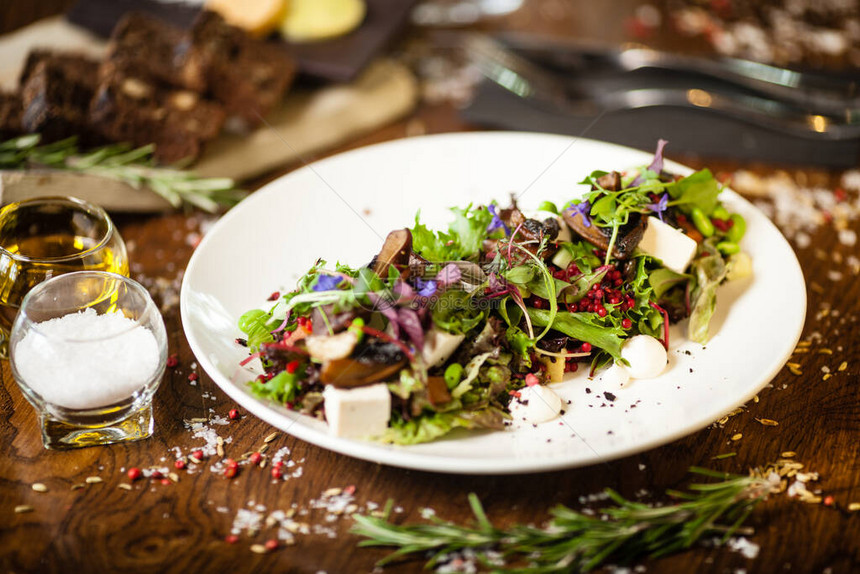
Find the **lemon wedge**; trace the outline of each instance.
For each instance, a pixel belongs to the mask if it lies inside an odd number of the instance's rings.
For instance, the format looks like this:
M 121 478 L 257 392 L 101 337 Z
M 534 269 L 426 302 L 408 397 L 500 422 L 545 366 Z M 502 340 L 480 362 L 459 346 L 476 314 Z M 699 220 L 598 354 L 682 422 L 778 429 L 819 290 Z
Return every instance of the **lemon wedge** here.
M 289 0 L 208 0 L 206 4 L 207 8 L 221 15 L 228 24 L 241 28 L 252 35 L 258 37 L 266 36 L 277 28 L 286 16 Z
M 286 39 L 293 42 L 308 42 L 322 40 L 344 35 L 358 27 L 364 19 L 366 14 L 366 5 L 364 0 L 290 0 L 288 9 L 280 28 L 281 32 Z

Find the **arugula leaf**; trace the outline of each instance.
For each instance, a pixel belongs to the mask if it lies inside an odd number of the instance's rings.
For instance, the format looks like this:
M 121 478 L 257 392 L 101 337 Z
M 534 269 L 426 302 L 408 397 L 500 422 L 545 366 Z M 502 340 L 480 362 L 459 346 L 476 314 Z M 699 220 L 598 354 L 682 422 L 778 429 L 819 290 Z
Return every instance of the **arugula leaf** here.
M 721 186 L 709 169 L 702 169 L 678 181 L 675 185 L 667 187 L 669 194 L 674 199 L 672 203 L 688 214 L 696 207 L 700 208 L 706 215 L 710 215 L 718 204 L 718 196 L 721 191 Z
M 602 324 L 596 314 L 580 312 L 576 313 L 564 312 L 558 312 L 552 322 L 552 328 L 580 341 L 588 342 L 594 346 L 604 350 L 617 359 L 621 360 L 621 350 L 624 332 L 620 327 Z M 546 326 L 551 319 L 550 311 L 528 308 L 527 312 L 533 324 L 537 326 Z
M 535 275 L 535 269 L 530 265 L 521 265 L 508 270 L 503 273 L 504 278 L 509 282 L 522 285 L 529 283 Z

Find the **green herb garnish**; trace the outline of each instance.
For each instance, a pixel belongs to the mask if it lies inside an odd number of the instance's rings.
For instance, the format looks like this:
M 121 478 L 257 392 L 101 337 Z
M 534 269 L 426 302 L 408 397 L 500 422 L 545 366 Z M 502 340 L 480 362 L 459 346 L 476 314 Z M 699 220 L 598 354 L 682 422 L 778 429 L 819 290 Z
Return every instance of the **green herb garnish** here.
M 82 152 L 78 147 L 75 137 L 40 146 L 40 134 L 30 134 L 0 142 L 0 169 L 21 169 L 44 168 L 95 175 L 123 182 L 136 189 L 149 188 L 169 202 L 172 206 L 178 207 L 185 203 L 209 212 L 215 212 L 222 206 L 233 206 L 247 194 L 236 188 L 233 180 L 229 178 L 202 178 L 189 171 L 181 169 L 155 166 L 153 160 L 154 144 L 133 148 L 127 144 L 113 144 Z
M 545 528 L 518 525 L 503 530 L 492 525 L 476 495 L 470 493 L 469 502 L 477 524 L 473 526 L 463 526 L 434 517 L 424 524 L 398 525 L 389 521 L 388 511 L 382 518 L 354 514 L 356 523 L 351 532 L 365 538 L 358 546 L 383 546 L 397 549 L 379 562 L 380 566 L 408 556 L 430 556 L 426 567 L 431 568 L 450 554 L 470 548 L 481 562 L 493 565 L 493 571 L 533 573 L 588 571 L 611 561 L 625 565 L 643 557 L 660 557 L 689 548 L 704 537 L 719 535 L 724 541 L 737 532 L 756 505 L 773 491 L 773 485 L 764 477 L 732 475 L 694 467 L 689 470 L 695 474 L 721 480 L 717 482 L 693 483 L 686 492 L 669 490 L 666 494 L 681 501 L 661 507 L 627 500 L 609 488 L 606 493 L 614 505 L 588 515 L 560 505 L 551 510 L 552 518 Z M 501 554 L 507 565 L 498 565 L 492 558 Z

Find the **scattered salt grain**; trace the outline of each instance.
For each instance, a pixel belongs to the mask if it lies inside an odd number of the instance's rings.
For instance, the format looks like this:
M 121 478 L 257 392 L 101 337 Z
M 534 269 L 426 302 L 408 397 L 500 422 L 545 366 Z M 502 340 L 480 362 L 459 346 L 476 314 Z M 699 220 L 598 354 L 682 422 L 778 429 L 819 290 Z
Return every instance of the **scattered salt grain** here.
M 748 539 L 740 537 L 734 537 L 727 540 L 727 545 L 731 550 L 739 553 L 749 559 L 753 559 L 757 557 L 760 549 L 759 545 L 749 541 Z
M 16 368 L 27 385 L 49 403 L 73 409 L 87 409 L 109 405 L 127 398 L 151 381 L 159 364 L 159 346 L 153 333 L 119 312 L 99 315 L 94 309 L 89 308 L 82 312 L 74 313 L 39 323 L 23 337 L 14 349 Z

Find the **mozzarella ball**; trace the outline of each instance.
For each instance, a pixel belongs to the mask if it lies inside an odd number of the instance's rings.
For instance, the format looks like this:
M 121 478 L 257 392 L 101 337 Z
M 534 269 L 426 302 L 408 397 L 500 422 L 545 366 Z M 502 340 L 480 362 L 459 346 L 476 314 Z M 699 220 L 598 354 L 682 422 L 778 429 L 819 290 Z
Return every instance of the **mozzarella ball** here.
M 657 377 L 664 371 L 668 358 L 667 353 L 661 342 L 654 337 L 639 334 L 628 339 L 622 347 L 621 355 L 629 364 L 628 370 L 632 377 L 638 379 L 648 379 Z
M 520 398 L 511 403 L 511 408 L 528 422 L 534 424 L 548 421 L 554 419 L 560 412 L 562 405 L 560 397 L 553 391 L 547 387 L 542 385 L 532 385 L 524 388 L 520 390 Z
M 620 389 L 629 383 L 631 376 L 629 369 L 624 365 L 620 363 L 614 363 L 599 375 L 599 379 L 602 385 L 608 389 Z

